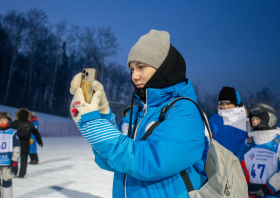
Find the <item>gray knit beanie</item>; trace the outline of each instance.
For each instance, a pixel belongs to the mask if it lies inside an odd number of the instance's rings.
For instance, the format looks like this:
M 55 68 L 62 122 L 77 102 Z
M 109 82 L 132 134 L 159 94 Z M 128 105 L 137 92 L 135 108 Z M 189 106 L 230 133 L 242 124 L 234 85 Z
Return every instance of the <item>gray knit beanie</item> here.
M 128 56 L 128 60 L 127 62 L 128 66 L 131 61 L 136 61 L 144 63 L 156 69 L 158 69 L 163 62 L 166 58 L 168 54 L 170 46 L 170 36 L 168 32 L 164 31 L 160 31 L 152 29 L 146 34 L 140 37 L 140 38 L 137 42 L 131 49 Z

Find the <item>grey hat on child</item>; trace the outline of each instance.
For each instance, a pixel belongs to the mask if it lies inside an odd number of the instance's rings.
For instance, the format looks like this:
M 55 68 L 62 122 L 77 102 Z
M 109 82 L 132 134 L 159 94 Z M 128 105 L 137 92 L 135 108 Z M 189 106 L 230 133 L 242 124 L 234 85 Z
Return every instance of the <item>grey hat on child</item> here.
M 140 38 L 137 42 L 131 49 L 128 56 L 128 60 L 127 62 L 128 66 L 131 61 L 135 61 L 144 63 L 156 69 L 158 69 L 163 62 L 166 58 L 168 54 L 170 46 L 170 36 L 168 32 L 164 31 L 160 31 L 152 29 L 146 34 L 140 37 Z

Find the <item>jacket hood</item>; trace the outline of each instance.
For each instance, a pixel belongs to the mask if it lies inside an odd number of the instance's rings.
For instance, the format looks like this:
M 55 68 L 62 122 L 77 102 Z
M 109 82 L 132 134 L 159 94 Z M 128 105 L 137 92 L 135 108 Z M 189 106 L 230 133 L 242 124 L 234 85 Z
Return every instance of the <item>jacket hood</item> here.
M 197 102 L 197 97 L 195 93 L 194 89 L 190 81 L 191 80 L 185 79 L 185 81 L 180 83 L 174 84 L 176 85 L 166 87 L 161 89 L 151 88 L 147 88 L 145 91 L 145 101 L 144 99 L 145 104 L 143 103 L 143 99 L 140 103 L 137 108 L 137 112 L 141 112 L 138 110 L 142 109 L 141 111 L 144 109 L 152 107 L 157 107 L 169 100 L 169 99 L 174 98 L 174 99 L 180 97 L 186 97 L 190 98 L 196 102 Z M 135 126 L 133 133 L 132 130 L 132 122 L 133 108 L 131 108 L 128 131 L 128 136 L 131 137 L 131 132 L 133 135 L 136 128 Z M 134 91 L 134 98 L 132 98 L 136 101 L 139 101 L 139 96 Z M 131 107 L 133 106 L 133 99 L 132 102 Z M 137 120 L 136 118 L 136 122 L 137 124 Z
M 137 94 L 140 95 L 140 99 L 146 102 L 145 99 L 145 92 L 147 88 L 163 88 L 174 85 L 181 82 L 184 82 L 186 78 L 186 64 L 184 59 L 181 54 L 177 51 L 177 49 L 170 44 L 170 48 L 166 58 L 157 70 L 153 75 L 148 81 L 144 87 L 140 89 L 136 88 L 136 87 L 131 79 L 131 81 Z
M 172 97 L 181 96 L 180 94 L 183 94 L 189 92 L 194 94 L 188 94 L 184 97 L 188 97 L 192 96 L 192 99 L 196 101 L 196 96 L 193 89 L 192 85 L 187 82 L 189 81 L 185 79 L 186 75 L 186 67 L 185 60 L 177 50 L 170 43 L 170 48 L 166 58 L 161 65 L 153 75 L 148 81 L 144 87 L 138 90 L 133 83 L 135 90 L 132 98 L 131 105 L 131 109 L 133 106 L 133 98 L 136 96 L 139 100 L 139 98 L 145 103 L 149 106 L 156 106 L 167 100 Z M 132 112 L 130 115 L 130 119 L 128 133 L 130 137 L 132 122 Z M 137 109 L 139 110 L 140 105 Z M 186 87 L 184 86 L 189 85 Z
M 170 48 L 167 56 L 165 60 L 146 84 L 145 87 L 150 88 L 162 88 L 174 85 L 181 82 L 184 82 L 186 78 L 186 64 L 184 59 L 181 54 L 177 51 L 177 49 L 170 44 Z
M 188 97 L 192 99 L 197 102 L 197 97 L 195 93 L 194 89 L 190 80 L 189 79 L 185 79 L 185 81 L 174 85 L 159 89 L 153 88 L 147 88 L 146 91 L 146 97 L 147 105 L 150 106 L 158 106 L 163 103 L 167 101 L 171 98 L 186 97 Z M 139 99 L 139 97 L 136 93 L 135 96 L 134 100 L 138 101 Z
M 170 47 L 167 55 L 164 61 L 163 62 L 154 74 L 148 81 L 144 87 L 140 89 L 139 89 L 135 86 L 132 80 L 131 81 L 136 93 L 139 95 L 141 100 L 145 102 L 146 102 L 145 97 L 146 99 L 146 89 L 149 88 L 162 88 L 174 85 L 181 82 L 184 82 L 186 78 L 186 63 L 184 59 L 181 54 L 177 51 L 177 49 L 170 44 Z
M 19 109 L 16 113 L 15 118 L 17 120 L 25 120 L 29 121 L 31 118 L 31 114 L 29 110 L 25 108 L 23 108 Z

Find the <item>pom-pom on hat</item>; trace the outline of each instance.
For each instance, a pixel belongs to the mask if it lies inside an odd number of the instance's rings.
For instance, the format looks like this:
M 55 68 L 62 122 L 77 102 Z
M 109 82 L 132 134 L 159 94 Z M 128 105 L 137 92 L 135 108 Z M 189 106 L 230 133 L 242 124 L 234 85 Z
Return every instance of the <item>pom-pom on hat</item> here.
M 128 66 L 131 61 L 135 61 L 144 63 L 156 69 L 158 69 L 166 58 L 168 54 L 170 47 L 170 36 L 168 32 L 164 31 L 160 31 L 152 29 L 146 34 L 140 37 L 140 38 L 137 42 L 131 49 L 128 56 L 128 60 L 127 62 Z
M 232 87 L 231 87 L 225 86 L 227 87 L 223 87 L 219 94 L 219 103 L 224 102 L 230 103 L 235 105 L 236 106 L 240 104 L 241 104 L 241 98 L 239 93 Z

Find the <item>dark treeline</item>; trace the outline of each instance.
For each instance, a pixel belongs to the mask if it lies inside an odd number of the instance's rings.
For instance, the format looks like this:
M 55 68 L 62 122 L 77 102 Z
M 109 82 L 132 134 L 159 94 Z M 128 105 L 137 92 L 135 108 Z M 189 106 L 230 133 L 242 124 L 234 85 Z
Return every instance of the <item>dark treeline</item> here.
M 42 112 L 64 116 L 69 116 L 69 107 L 72 97 L 69 92 L 70 83 L 73 76 L 84 68 L 93 67 L 97 69 L 98 73 L 98 79 L 104 86 L 107 93 L 108 100 L 127 104 L 131 97 L 132 89 L 129 70 L 124 69 L 125 67 L 111 60 L 117 53 L 119 49 L 119 45 L 110 27 L 102 28 L 72 26 L 68 27 L 68 23 L 64 21 L 54 25 L 48 23 L 46 14 L 42 11 L 37 9 L 32 9 L 26 13 L 22 13 L 15 11 L 10 11 L 5 15 L 0 17 L 0 68 L 1 72 L 0 83 L 1 88 L 0 95 L 0 103 L 5 105 L 17 107 L 26 107 L 32 110 Z
M 84 68 L 92 67 L 97 69 L 98 73 L 98 79 L 104 86 L 108 100 L 111 102 L 116 102 L 128 105 L 130 101 L 133 90 L 129 71 L 126 66 L 118 64 L 113 58 L 120 49 L 116 37 L 109 27 L 81 27 L 73 25 L 71 27 L 67 22 L 63 21 L 57 24 L 52 24 L 48 23 L 47 16 L 43 11 L 36 9 L 32 9 L 25 13 L 21 13 L 16 11 L 11 11 L 2 17 L 0 14 L 0 72 L 0 104 L 16 107 L 25 107 L 35 111 L 42 112 L 69 117 L 69 107 L 72 97 L 69 92 L 70 83 L 73 76 Z M 269 88 L 265 88 L 255 93 L 249 93 L 245 96 L 242 96 L 243 104 L 247 105 L 261 102 L 272 106 L 278 113 L 278 119 L 280 115 L 280 100 L 277 94 L 273 93 Z M 206 93 L 202 93 L 198 86 L 194 86 L 198 95 L 198 102 L 208 117 L 208 118 L 216 112 L 218 103 L 218 93 L 212 94 Z

